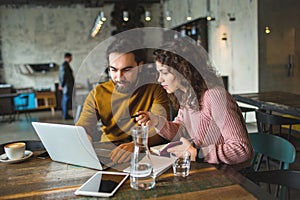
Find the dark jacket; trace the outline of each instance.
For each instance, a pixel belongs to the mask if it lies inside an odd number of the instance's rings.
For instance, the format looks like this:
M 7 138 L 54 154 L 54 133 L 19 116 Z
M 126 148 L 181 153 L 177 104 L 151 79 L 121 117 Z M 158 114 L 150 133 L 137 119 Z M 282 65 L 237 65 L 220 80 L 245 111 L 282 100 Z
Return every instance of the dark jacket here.
M 63 94 L 65 94 L 72 95 L 72 94 L 74 83 L 73 71 L 70 66 L 68 62 L 64 62 L 59 68 L 59 84 L 63 89 Z

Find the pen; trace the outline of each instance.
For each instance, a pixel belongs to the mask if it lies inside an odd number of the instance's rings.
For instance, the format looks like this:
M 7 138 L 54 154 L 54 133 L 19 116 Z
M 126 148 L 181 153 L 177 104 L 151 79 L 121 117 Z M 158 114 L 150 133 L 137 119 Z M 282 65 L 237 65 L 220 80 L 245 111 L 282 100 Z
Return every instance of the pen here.
M 183 143 L 180 141 L 176 141 L 168 143 L 173 146 L 180 145 Z M 186 140 L 190 141 L 188 142 L 193 142 L 194 138 L 190 138 Z
M 96 149 L 100 151 L 105 151 L 110 152 L 113 150 L 109 149 L 104 149 L 100 148 L 102 149 Z
M 117 120 L 120 122 L 120 121 L 124 121 L 127 120 L 127 121 L 131 119 L 132 118 L 138 117 L 140 114 L 135 114 L 137 115 L 133 115 L 129 117 Z
M 181 145 L 183 143 L 180 141 L 175 141 L 174 144 L 175 145 Z M 187 139 L 187 140 L 193 144 L 193 142 L 195 138 L 191 138 Z M 175 143 L 176 143 L 177 144 L 175 144 Z
M 195 139 L 196 138 L 188 138 L 190 139 L 186 139 L 194 146 L 195 146 L 195 141 L 194 143 Z

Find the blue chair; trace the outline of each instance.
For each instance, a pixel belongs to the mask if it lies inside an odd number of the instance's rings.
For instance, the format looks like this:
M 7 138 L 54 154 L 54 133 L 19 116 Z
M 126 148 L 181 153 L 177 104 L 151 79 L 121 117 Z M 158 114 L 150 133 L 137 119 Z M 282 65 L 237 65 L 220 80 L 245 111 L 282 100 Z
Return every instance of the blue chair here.
M 258 133 L 251 133 L 249 135 L 254 151 L 254 158 L 252 163 L 252 167 L 253 165 L 255 171 L 258 171 L 260 168 L 261 162 L 258 162 L 257 161 L 258 157 L 259 154 L 263 154 L 262 155 L 272 159 L 278 160 L 280 162 L 279 169 L 289 169 L 289 164 L 294 162 L 295 161 L 296 153 L 295 146 L 287 140 L 281 137 L 274 135 L 270 134 Z M 269 166 L 267 166 L 267 170 L 270 170 Z M 257 165 L 255 166 L 256 161 L 257 162 Z
M 255 171 L 259 171 L 261 166 L 262 160 L 264 156 L 267 157 L 267 168 L 266 168 L 269 172 L 270 168 L 269 163 L 269 159 L 272 159 L 274 161 L 278 161 L 279 163 L 278 169 L 281 170 L 285 170 L 289 169 L 290 164 L 295 162 L 296 155 L 296 151 L 295 148 L 292 143 L 285 139 L 276 135 L 260 133 L 251 133 L 249 135 L 254 151 L 254 157 L 252 162 L 252 166 L 254 170 Z M 278 184 L 276 188 L 275 195 L 277 198 L 279 190 Z M 268 185 L 268 190 L 270 193 L 270 188 Z M 285 188 L 284 190 L 280 190 L 282 191 L 286 190 Z
M 25 115 L 27 121 L 31 121 L 31 117 L 30 113 L 28 109 L 29 103 L 29 95 L 27 94 L 20 94 L 19 97 L 20 102 L 17 104 L 15 104 L 15 108 L 17 113 L 18 118 L 19 116 L 20 111 L 22 111 Z

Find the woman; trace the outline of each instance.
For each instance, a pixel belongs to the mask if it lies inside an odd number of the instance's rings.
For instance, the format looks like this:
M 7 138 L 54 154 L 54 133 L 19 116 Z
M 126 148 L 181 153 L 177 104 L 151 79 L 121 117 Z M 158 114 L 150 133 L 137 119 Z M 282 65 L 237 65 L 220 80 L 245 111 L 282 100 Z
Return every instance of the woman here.
M 187 41 L 180 40 L 178 41 L 168 42 L 159 49 L 154 51 L 154 56 L 156 63 L 156 68 L 159 73 L 158 81 L 168 93 L 174 106 L 179 109 L 177 117 L 171 122 L 162 117 L 146 111 L 138 111 L 139 116 L 135 118 L 140 125 L 145 125 L 154 126 L 159 134 L 169 140 L 177 140 L 180 138 L 182 145 L 171 148 L 168 151 L 179 155 L 183 150 L 187 150 L 192 154 L 192 159 L 200 162 L 204 161 L 210 163 L 216 164 L 223 163 L 234 165 L 238 164 L 249 165 L 253 155 L 253 151 L 242 115 L 237 104 L 231 95 L 224 89 L 222 81 L 216 74 L 208 60 L 207 54 L 205 50 Z M 194 145 L 188 141 L 193 140 Z

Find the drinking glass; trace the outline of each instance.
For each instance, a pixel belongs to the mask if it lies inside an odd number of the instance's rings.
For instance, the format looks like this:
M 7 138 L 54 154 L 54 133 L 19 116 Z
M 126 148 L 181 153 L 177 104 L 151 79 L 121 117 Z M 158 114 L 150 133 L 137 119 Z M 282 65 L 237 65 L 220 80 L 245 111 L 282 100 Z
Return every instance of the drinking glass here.
M 189 175 L 190 169 L 191 155 L 188 151 L 184 151 L 180 156 L 176 156 L 177 157 L 177 158 L 173 164 L 173 168 L 174 176 L 178 176 L 185 177 Z M 171 156 L 175 156 L 173 153 Z

